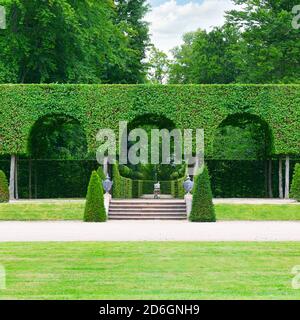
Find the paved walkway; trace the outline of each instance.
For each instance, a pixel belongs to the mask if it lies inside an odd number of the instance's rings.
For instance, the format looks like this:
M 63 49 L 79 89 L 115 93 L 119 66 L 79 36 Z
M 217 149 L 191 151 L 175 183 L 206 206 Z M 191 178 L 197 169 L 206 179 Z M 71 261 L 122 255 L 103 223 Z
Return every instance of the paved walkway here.
M 0 222 L 0 242 L 18 242 L 41 241 L 300 241 L 300 222 L 237 222 L 199 223 L 159 221 L 111 221 L 106 223 L 97 223 L 93 224 L 80 222 Z

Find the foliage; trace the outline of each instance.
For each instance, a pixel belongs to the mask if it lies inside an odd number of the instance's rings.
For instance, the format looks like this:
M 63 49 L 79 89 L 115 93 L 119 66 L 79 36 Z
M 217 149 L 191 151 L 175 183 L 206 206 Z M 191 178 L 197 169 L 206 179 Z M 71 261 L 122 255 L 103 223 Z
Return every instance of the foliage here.
M 138 199 L 136 198 L 140 198 L 144 193 L 143 192 L 143 181 L 141 180 L 133 180 L 132 185 L 132 194 L 133 198 Z
M 29 144 L 30 154 L 33 159 L 43 159 L 66 160 L 82 160 L 87 158 L 87 146 L 85 134 L 78 121 L 72 118 L 62 115 L 58 115 L 54 116 L 47 116 L 37 121 L 31 131 Z
M 294 171 L 294 173 L 291 190 L 291 196 L 295 199 L 300 202 L 300 164 L 296 164 Z
M 7 13 L 7 30 L 0 30 L 0 82 L 5 83 L 131 83 L 143 82 L 144 67 L 142 62 L 146 49 L 146 39 L 148 39 L 148 29 L 146 24 L 141 21 L 148 9 L 141 1 L 134 1 L 121 5 L 121 0 L 117 6 L 113 0 L 90 1 L 58 0 L 49 1 L 39 0 L 32 1 L 22 0 L 0 0 L 0 5 L 5 5 Z
M 131 179 L 120 176 L 119 167 L 118 163 L 114 163 L 112 167 L 113 167 L 112 172 L 113 185 L 112 194 L 113 198 L 120 199 L 131 199 L 133 194 L 133 183 Z
M 152 84 L 162 84 L 166 83 L 168 75 L 170 62 L 167 55 L 162 51 L 154 47 L 152 47 L 149 54 L 149 67 L 148 78 Z
M 238 72 L 233 61 L 234 59 L 234 53 L 236 49 L 239 37 L 239 35 L 235 28 L 229 26 L 225 26 L 222 28 L 215 28 L 210 32 L 199 30 L 195 32 L 191 32 L 184 35 L 183 39 L 184 43 L 173 50 L 174 61 L 170 66 L 170 77 L 169 82 L 174 84 L 179 83 L 200 83 L 204 84 L 219 83 L 223 83 L 224 84 L 234 82 Z
M 143 195 L 148 194 L 153 194 L 154 188 L 154 184 L 158 181 L 152 180 L 141 180 L 123 177 L 120 173 L 120 167 L 124 173 L 126 166 L 119 166 L 117 163 L 113 165 L 113 198 L 126 199 L 139 198 Z M 183 198 L 185 193 L 183 187 L 184 178 L 170 181 L 160 181 L 161 189 L 161 194 L 169 194 L 176 198 Z
M 145 82 L 147 70 L 147 66 L 143 61 L 146 57 L 146 51 L 150 43 L 149 30 L 148 23 L 143 19 L 149 9 L 149 6 L 146 0 L 116 0 L 116 22 L 122 33 L 127 35 L 127 51 L 123 58 L 125 62 L 125 68 L 122 70 L 116 70 L 114 73 L 114 77 L 118 77 L 114 81 L 114 83 L 141 83 Z
M 266 159 L 270 156 L 272 140 L 272 137 L 269 131 L 267 124 L 263 122 L 260 118 L 250 115 L 240 115 L 238 118 L 234 117 L 228 117 L 220 126 L 215 137 L 213 159 L 239 160 L 247 160 Z
M 240 31 L 242 36 L 240 42 L 239 50 L 237 50 L 235 59 L 237 67 L 240 71 L 235 82 L 252 83 L 299 83 L 300 66 L 299 61 L 300 50 L 299 31 L 291 27 L 294 16 L 292 12 L 293 7 L 299 4 L 299 0 L 266 0 L 262 1 L 252 0 L 234 0 L 234 4 L 241 5 L 235 10 L 230 11 L 227 16 L 227 23 L 235 26 Z
M 1 169 L 0 171 L 0 203 L 7 202 L 9 201 L 9 195 L 8 182 L 5 174 Z
M 119 121 L 132 121 L 139 117 L 153 114 L 168 119 L 178 128 L 184 129 L 188 128 L 192 129 L 203 128 L 205 132 L 205 155 L 212 155 L 214 138 L 219 126 L 230 115 L 250 114 L 255 115 L 267 123 L 270 128 L 272 139 L 272 154 L 299 154 L 300 144 L 300 133 L 299 129 L 300 117 L 300 85 L 191 85 L 177 86 L 133 85 L 129 86 L 113 85 L 0 85 L 0 125 L 1 129 L 0 142 L 0 154 L 21 154 L 28 151 L 28 139 L 31 129 L 36 121 L 50 114 L 56 114 L 65 115 L 78 120 L 86 135 L 89 152 L 94 153 L 98 146 L 95 137 L 100 128 L 110 128 L 117 133 Z
M 85 209 L 84 214 L 84 221 L 87 222 L 104 222 L 107 220 L 106 209 L 105 211 L 104 201 L 103 190 L 101 182 L 99 177 L 96 171 L 93 171 L 90 181 L 87 193 Z
M 209 32 L 201 30 L 185 34 L 183 45 L 173 50 L 174 60 L 170 69 L 170 83 L 199 83 L 203 84 L 226 83 L 300 83 L 300 68 L 299 59 L 300 52 L 299 31 L 291 27 L 294 16 L 292 12 L 293 7 L 299 4 L 297 0 L 233 0 L 237 9 L 227 12 L 226 23 L 220 28 L 215 28 Z
M 189 219 L 193 222 L 215 222 L 216 220 L 215 211 L 213 203 L 213 200 L 211 188 L 210 179 L 207 167 L 205 167 L 203 171 L 200 175 L 195 178 L 195 184 L 193 192 L 193 196 L 192 209 Z
M 101 181 L 107 180 L 106 179 L 106 177 L 104 173 L 103 168 L 102 166 L 99 166 L 98 170 L 97 168 L 97 173 Z

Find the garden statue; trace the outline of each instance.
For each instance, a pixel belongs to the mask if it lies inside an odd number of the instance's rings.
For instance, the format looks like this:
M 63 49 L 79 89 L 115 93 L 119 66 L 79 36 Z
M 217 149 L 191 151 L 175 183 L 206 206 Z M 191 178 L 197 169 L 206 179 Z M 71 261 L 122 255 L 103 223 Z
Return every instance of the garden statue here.
M 154 199 L 159 199 L 160 197 L 160 184 L 159 182 L 156 184 L 154 184 Z

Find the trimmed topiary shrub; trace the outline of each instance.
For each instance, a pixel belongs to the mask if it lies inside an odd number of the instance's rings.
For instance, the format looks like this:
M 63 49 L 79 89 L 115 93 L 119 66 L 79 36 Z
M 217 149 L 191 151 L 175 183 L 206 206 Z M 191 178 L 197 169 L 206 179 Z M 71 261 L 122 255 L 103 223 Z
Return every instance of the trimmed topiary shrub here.
M 202 174 L 196 177 L 195 184 L 193 192 L 193 196 L 192 209 L 190 216 L 190 222 L 215 222 L 216 220 L 215 211 L 214 207 L 209 174 L 207 167 L 205 167 Z
M 294 172 L 291 189 L 291 197 L 300 202 L 300 164 L 296 164 L 294 171 Z
M 0 171 L 0 203 L 8 202 L 9 200 L 9 192 L 7 179 L 4 172 L 1 169 Z
M 85 209 L 84 214 L 84 221 L 87 222 L 105 222 L 107 219 L 106 211 L 105 209 L 104 202 L 103 189 L 101 181 L 96 171 L 93 171 L 90 180 L 87 193 Z
M 104 173 L 103 169 L 101 166 L 97 169 L 97 173 L 101 181 L 103 181 L 107 178 L 106 177 Z

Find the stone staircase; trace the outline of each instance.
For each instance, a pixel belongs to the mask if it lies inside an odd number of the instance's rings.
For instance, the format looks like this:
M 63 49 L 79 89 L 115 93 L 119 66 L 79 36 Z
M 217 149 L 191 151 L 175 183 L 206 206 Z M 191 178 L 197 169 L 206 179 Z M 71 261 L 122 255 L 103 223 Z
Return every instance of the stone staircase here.
M 184 201 L 185 200 L 165 199 L 157 200 L 151 199 L 133 199 L 129 200 L 112 200 L 110 204 L 109 211 L 109 220 L 187 220 L 186 205 Z

